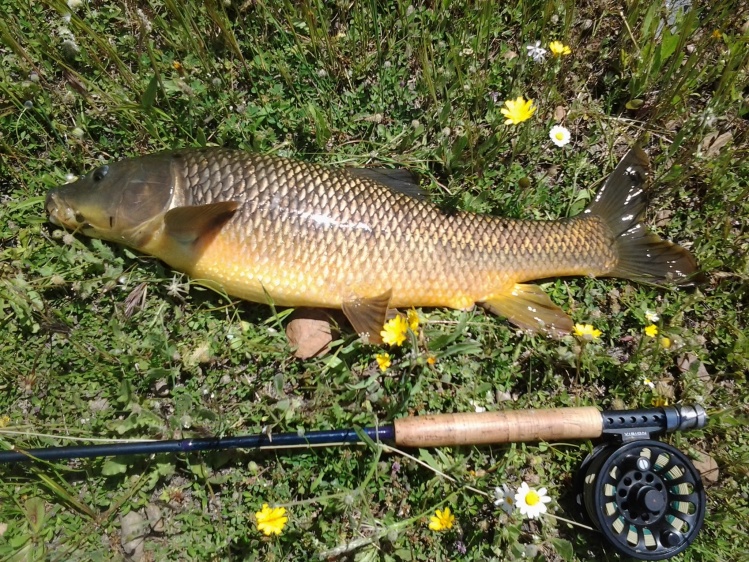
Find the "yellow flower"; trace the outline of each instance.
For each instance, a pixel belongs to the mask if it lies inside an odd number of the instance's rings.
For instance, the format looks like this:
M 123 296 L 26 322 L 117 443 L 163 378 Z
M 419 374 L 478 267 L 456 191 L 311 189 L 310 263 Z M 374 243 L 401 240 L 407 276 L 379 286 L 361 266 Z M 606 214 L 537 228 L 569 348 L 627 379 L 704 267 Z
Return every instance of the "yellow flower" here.
M 4 428 L 8 426 L 10 422 L 10 417 L 7 415 L 4 415 L 0 416 L 0 428 Z
M 437 532 L 451 529 L 453 525 L 455 518 L 451 512 L 449 507 L 447 507 L 443 510 L 436 510 L 435 515 L 430 518 L 429 529 Z
M 406 340 L 406 336 L 408 329 L 408 324 L 405 318 L 401 315 L 398 315 L 385 323 L 384 328 L 380 333 L 384 343 L 391 345 L 400 346 Z
M 501 108 L 501 112 L 506 118 L 505 124 L 507 125 L 511 124 L 516 125 L 530 118 L 536 110 L 536 108 L 533 104 L 533 100 L 526 100 L 521 96 L 520 96 L 514 100 L 509 100 L 505 101 L 505 107 Z
M 387 370 L 391 365 L 391 356 L 387 353 L 376 354 L 375 358 L 380 368 L 383 372 Z
M 644 329 L 645 334 L 649 337 L 655 337 L 658 333 L 658 329 L 656 325 L 652 324 L 651 324 Z
M 652 405 L 655 407 L 659 407 L 668 406 L 669 403 L 667 398 L 666 397 L 658 396 L 654 396 L 652 400 Z
M 596 329 L 590 324 L 575 324 L 574 329 L 574 335 L 579 337 L 587 341 L 594 341 L 599 339 L 602 334 L 600 330 Z
M 269 536 L 273 534 L 279 535 L 285 526 L 288 519 L 285 508 L 283 507 L 270 508 L 267 503 L 262 506 L 261 511 L 255 513 L 258 530 Z
M 720 30 L 716 29 L 712 32 L 712 35 L 711 35 L 713 39 L 720 39 L 722 36 L 722 34 Z
M 571 51 L 570 47 L 565 45 L 559 41 L 552 41 L 549 45 L 549 49 L 553 56 L 557 56 L 570 55 Z
M 418 331 L 420 323 L 418 314 L 415 309 L 411 308 L 407 313 L 407 318 L 409 329 L 416 335 L 418 335 Z
M 667 349 L 671 347 L 672 343 L 671 339 L 665 336 L 664 336 L 660 338 L 660 343 L 663 348 Z

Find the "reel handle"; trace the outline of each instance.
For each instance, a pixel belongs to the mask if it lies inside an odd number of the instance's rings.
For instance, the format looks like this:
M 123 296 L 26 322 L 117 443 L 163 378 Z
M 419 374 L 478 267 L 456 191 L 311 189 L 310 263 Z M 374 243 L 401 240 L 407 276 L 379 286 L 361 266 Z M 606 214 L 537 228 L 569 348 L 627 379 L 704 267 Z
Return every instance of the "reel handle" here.
M 496 412 L 421 415 L 397 419 L 394 423 L 395 431 L 395 443 L 400 446 L 419 448 L 448 446 L 478 445 L 566 439 L 591 439 L 601 437 L 603 430 L 603 421 L 601 413 L 596 407 L 574 407 L 570 408 L 527 410 L 515 410 Z

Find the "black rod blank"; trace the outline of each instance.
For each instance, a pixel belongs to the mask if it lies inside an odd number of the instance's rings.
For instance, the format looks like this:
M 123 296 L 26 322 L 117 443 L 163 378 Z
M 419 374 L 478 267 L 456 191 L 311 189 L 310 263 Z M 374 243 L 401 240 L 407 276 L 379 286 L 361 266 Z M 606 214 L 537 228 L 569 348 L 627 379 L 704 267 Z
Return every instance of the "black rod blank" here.
M 182 453 L 246 448 L 253 449 L 308 447 L 337 444 L 350 444 L 363 442 L 361 436 L 353 429 L 315 431 L 302 434 L 295 433 L 261 434 L 227 437 L 215 437 L 177 440 L 165 440 L 95 445 L 49 447 L 31 449 L 23 451 L 0 451 L 0 464 L 32 461 L 37 459 L 50 461 L 68 459 L 134 455 L 143 455 L 167 453 Z M 361 432 L 374 441 L 392 441 L 394 437 L 394 426 L 383 426 L 376 428 L 362 428 Z

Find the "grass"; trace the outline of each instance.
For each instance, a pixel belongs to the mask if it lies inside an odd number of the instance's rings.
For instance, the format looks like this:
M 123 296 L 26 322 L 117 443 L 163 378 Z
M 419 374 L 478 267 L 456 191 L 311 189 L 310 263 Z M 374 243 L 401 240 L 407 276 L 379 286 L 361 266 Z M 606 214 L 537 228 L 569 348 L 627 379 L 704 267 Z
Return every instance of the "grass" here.
M 511 7 L 464 3 L 265 2 L 147 3 L 87 2 L 72 10 L 61 1 L 0 3 L 0 271 L 0 445 L 30 447 L 69 443 L 69 439 L 161 438 L 374 425 L 406 414 L 594 404 L 603 407 L 648 407 L 656 400 L 703 404 L 712 414 L 707 429 L 667 438 L 687 454 L 708 453 L 721 469 L 717 482 L 709 482 L 705 529 L 679 560 L 744 560 L 749 495 L 746 379 L 749 357 L 746 317 L 749 241 L 747 142 L 747 32 L 735 15 L 741 8 L 726 0 L 672 13 L 662 4 L 632 1 L 622 13 L 619 3 L 523 2 Z M 546 291 L 576 319 L 603 330 L 601 341 L 587 345 L 519 335 L 507 322 L 478 311 L 422 310 L 423 337 L 395 351 L 392 369 L 381 375 L 371 349 L 345 334 L 326 358 L 302 362 L 291 359 L 281 328 L 285 311 L 234 301 L 198 286 L 156 261 L 106 243 L 64 234 L 46 223 L 42 203 L 46 191 L 101 162 L 171 147 L 211 143 L 335 164 L 404 166 L 420 174 L 433 199 L 443 206 L 516 217 L 550 219 L 579 213 L 628 144 L 641 141 L 654 162 L 655 184 L 648 222 L 662 235 L 692 248 L 709 280 L 694 290 L 667 290 L 615 280 L 567 279 L 547 282 Z M 302 451 L 101 459 L 0 469 L 0 560 L 95 560 L 124 558 L 122 530 L 129 513 L 138 513 L 148 560 L 298 560 L 319 557 L 345 560 L 616 560 L 599 535 L 550 517 L 531 522 L 499 512 L 482 492 L 527 481 L 550 489 L 552 514 L 569 518 L 574 510 L 570 482 L 590 443 L 550 443 L 412 451 L 413 458 L 371 447 Z M 252 523 L 263 503 L 286 506 L 291 520 L 281 536 L 266 539 Z M 522 125 L 505 127 L 500 104 L 519 95 L 536 100 L 538 112 Z M 524 46 L 556 39 L 571 45 L 572 55 L 534 64 Z M 427 528 L 429 516 L 448 505 L 457 517 L 454 529 L 438 535 Z M 647 309 L 659 313 L 658 329 L 675 343 L 667 350 L 643 335 Z M 572 132 L 573 143 L 558 149 L 548 140 L 548 129 L 561 119 Z

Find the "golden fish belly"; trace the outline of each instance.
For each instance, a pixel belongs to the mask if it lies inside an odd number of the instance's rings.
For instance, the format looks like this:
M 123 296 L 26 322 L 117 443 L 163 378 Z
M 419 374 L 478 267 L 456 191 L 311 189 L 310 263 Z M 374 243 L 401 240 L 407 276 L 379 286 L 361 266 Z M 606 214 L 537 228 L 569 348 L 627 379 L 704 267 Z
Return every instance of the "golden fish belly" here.
M 392 224 L 385 216 L 383 221 L 322 218 L 316 215 L 263 217 L 250 204 L 225 226 L 204 249 L 187 271 L 192 277 L 219 282 L 229 295 L 257 302 L 272 302 L 282 306 L 341 307 L 344 302 L 360 298 L 370 298 L 392 290 L 391 307 L 429 306 L 465 309 L 498 295 L 509 293 L 517 283 L 533 279 L 565 275 L 603 274 L 613 258 L 603 226 L 594 219 L 542 222 L 509 220 L 458 213 L 448 217 L 431 208 L 429 218 L 404 224 Z

